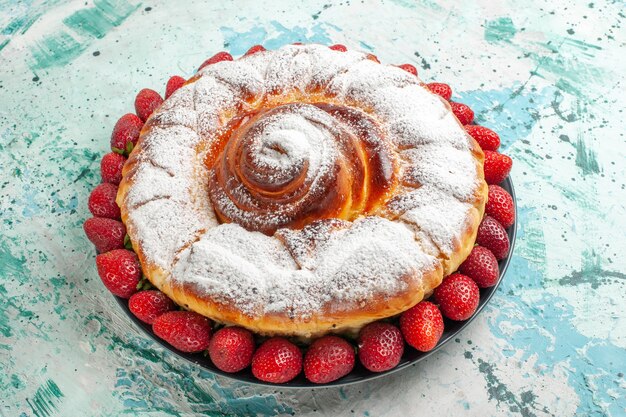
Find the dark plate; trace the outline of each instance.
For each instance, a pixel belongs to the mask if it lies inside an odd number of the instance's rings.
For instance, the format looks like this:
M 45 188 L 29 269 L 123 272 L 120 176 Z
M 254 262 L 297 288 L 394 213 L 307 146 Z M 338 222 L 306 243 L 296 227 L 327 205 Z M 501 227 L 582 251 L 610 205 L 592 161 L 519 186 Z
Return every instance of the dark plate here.
M 289 383 L 276 385 L 257 380 L 252 374 L 250 368 L 235 374 L 226 373 L 216 368 L 207 356 L 198 353 L 191 354 L 178 351 L 167 343 L 155 336 L 150 326 L 137 319 L 128 309 L 127 300 L 116 297 L 118 303 L 133 322 L 150 337 L 174 354 L 187 360 L 205 369 L 210 372 L 240 381 L 252 384 L 286 388 L 315 388 L 331 386 L 340 386 L 358 383 L 380 377 L 406 368 L 426 358 L 434 353 L 456 336 L 475 319 L 492 297 L 500 284 L 507 270 L 514 247 L 516 236 L 517 221 L 507 231 L 511 243 L 509 252 L 509 256 L 499 261 L 500 275 L 498 282 L 494 287 L 481 289 L 479 305 L 475 314 L 466 321 L 458 322 L 444 319 L 444 332 L 438 344 L 433 350 L 424 353 L 407 346 L 399 365 L 393 369 L 382 373 L 372 373 L 361 366 L 358 360 L 354 369 L 350 374 L 340 380 L 325 384 L 313 384 L 306 380 L 303 373 Z M 513 198 L 517 219 L 517 205 L 512 181 L 508 176 L 501 186 L 511 194 Z

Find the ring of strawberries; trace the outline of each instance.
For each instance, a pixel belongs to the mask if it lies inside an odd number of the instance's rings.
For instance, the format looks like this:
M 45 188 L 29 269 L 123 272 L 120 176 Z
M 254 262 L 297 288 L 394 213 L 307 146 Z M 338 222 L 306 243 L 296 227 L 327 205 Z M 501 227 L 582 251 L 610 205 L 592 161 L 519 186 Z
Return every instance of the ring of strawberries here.
M 115 201 L 124 163 L 136 144 L 145 120 L 165 101 L 157 91 L 142 89 L 135 98 L 135 113 L 124 114 L 115 124 L 110 143 L 112 152 L 103 156 L 100 167 L 102 183 L 95 187 L 89 196 L 88 207 L 93 217 L 84 222 L 84 232 L 97 249 L 96 262 L 98 273 L 107 289 L 116 296 L 127 299 L 130 312 L 143 322 L 151 326 L 154 334 L 182 352 L 205 352 L 217 369 L 227 373 L 235 373 L 250 367 L 253 376 L 264 382 L 287 383 L 303 372 L 307 380 L 315 384 L 323 384 L 335 381 L 349 374 L 358 360 L 364 368 L 374 373 L 390 370 L 398 365 L 405 350 L 430 351 L 438 345 L 444 330 L 444 317 L 453 321 L 465 321 L 475 313 L 479 303 L 480 289 L 495 286 L 500 276 L 498 261 L 509 255 L 510 243 L 506 229 L 515 223 L 515 210 L 512 196 L 499 185 L 508 176 L 512 166 L 511 158 L 498 152 L 500 141 L 498 134 L 486 127 L 474 124 L 474 111 L 465 104 L 451 101 L 452 91 L 448 84 L 433 82 L 424 86 L 448 102 L 452 110 L 469 135 L 475 139 L 485 153 L 484 175 L 489 188 L 484 218 L 479 227 L 474 248 L 456 273 L 446 277 L 430 298 L 419 303 L 395 318 L 372 323 L 361 329 L 356 342 L 333 334 L 314 340 L 308 347 L 302 347 L 284 337 L 262 338 L 241 327 L 221 327 L 205 317 L 191 311 L 185 311 L 142 277 L 141 266 L 120 217 L 120 210 Z M 187 81 L 181 76 L 172 76 L 166 84 L 165 100 Z M 230 61 L 234 58 L 227 52 L 220 52 L 204 62 L 199 69 L 221 61 Z M 413 65 L 404 64 L 399 67 L 417 77 L 417 70 Z M 246 55 L 266 50 L 260 44 L 250 48 Z M 330 49 L 343 52 L 347 47 L 333 44 Z

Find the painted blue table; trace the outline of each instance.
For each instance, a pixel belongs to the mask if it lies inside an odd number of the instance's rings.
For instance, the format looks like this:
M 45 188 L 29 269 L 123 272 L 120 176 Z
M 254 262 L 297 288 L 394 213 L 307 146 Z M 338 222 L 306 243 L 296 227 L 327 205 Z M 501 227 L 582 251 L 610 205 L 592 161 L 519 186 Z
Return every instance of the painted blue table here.
M 329 3 L 315 0 L 294 6 L 288 1 L 264 2 L 139 2 L 123 0 L 0 2 L 0 307 L 0 416 L 117 416 L 122 414 L 159 416 L 222 415 L 337 415 L 386 416 L 427 415 L 626 416 L 626 346 L 624 229 L 626 225 L 624 120 L 626 59 L 621 58 L 626 40 L 624 3 L 604 0 L 563 5 L 547 1 L 412 2 L 408 0 Z M 515 159 L 513 174 L 519 199 L 519 238 L 509 273 L 488 308 L 460 337 L 427 360 L 402 373 L 344 389 L 297 391 L 251 387 L 199 371 L 147 339 L 123 315 L 96 275 L 93 249 L 82 233 L 88 193 L 99 180 L 99 158 L 107 150 L 109 134 L 118 116 L 131 110 L 134 93 L 145 86 L 161 90 L 170 74 L 191 75 L 198 64 L 216 51 L 226 49 L 237 55 L 258 42 L 271 49 L 294 41 L 344 44 L 373 52 L 385 62 L 416 64 L 424 81 L 448 81 L 454 86 L 456 99 L 474 107 L 478 121 L 500 132 L 504 150 Z

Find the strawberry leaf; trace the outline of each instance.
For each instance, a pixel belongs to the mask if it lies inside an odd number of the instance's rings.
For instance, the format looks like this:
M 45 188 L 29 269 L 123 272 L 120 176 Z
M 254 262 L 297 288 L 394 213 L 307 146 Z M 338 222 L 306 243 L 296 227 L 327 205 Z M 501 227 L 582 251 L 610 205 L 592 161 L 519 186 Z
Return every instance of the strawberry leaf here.
M 118 153 L 116 154 L 124 155 L 124 150 L 116 147 L 113 147 L 111 148 L 113 152 Z
M 133 250 L 132 241 L 131 243 L 130 238 L 128 234 L 126 234 L 124 240 L 124 247 L 129 250 Z
M 148 279 L 144 276 L 142 278 L 137 285 L 137 287 L 136 287 L 138 291 L 147 290 L 154 288 L 154 287 Z

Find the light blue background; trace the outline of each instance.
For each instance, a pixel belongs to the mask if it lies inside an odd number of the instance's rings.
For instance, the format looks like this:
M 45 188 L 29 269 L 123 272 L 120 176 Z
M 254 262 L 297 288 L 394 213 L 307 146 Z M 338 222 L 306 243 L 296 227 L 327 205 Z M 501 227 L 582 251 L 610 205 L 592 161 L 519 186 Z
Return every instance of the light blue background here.
M 218 415 L 327 415 L 394 416 L 419 415 L 626 416 L 626 354 L 624 228 L 626 220 L 625 198 L 624 83 L 624 2 L 475 1 L 459 2 L 407 1 L 277 2 L 138 2 L 125 0 L 0 2 L 0 300 L 0 416 L 116 416 L 124 414 L 161 416 Z M 519 236 L 510 270 L 488 308 L 459 338 L 418 366 L 392 376 L 349 388 L 308 391 L 257 388 L 215 377 L 194 368 L 148 340 L 123 315 L 96 275 L 93 250 L 82 231 L 88 193 L 99 181 L 99 158 L 106 152 L 111 128 L 120 115 L 131 110 L 134 93 L 146 86 L 162 91 L 169 75 L 190 76 L 205 58 L 224 48 L 237 56 L 258 42 L 271 49 L 293 42 L 341 43 L 375 53 L 384 63 L 414 63 L 425 81 L 450 82 L 456 99 L 474 107 L 478 121 L 501 133 L 504 151 L 515 159 L 512 175 L 519 199 Z

